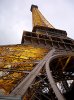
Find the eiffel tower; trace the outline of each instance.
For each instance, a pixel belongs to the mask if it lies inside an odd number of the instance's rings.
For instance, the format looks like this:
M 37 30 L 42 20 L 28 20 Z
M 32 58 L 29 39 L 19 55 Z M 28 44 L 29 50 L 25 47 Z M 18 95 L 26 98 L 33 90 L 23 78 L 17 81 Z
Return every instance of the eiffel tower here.
M 21 44 L 14 45 L 10 45 L 0 46 L 0 100 L 74 100 L 74 94 L 73 96 L 74 90 L 74 40 L 68 37 L 66 31 L 57 29 L 52 26 L 45 18 L 38 9 L 38 6 L 34 5 L 32 5 L 31 8 L 33 23 L 33 28 L 32 32 L 26 31 L 23 32 L 23 34 Z

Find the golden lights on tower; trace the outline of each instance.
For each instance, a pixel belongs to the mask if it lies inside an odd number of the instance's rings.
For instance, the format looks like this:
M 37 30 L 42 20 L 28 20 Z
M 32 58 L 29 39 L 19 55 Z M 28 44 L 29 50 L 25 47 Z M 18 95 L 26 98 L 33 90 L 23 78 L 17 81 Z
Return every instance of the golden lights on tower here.
M 3 94 L 9 94 L 20 81 L 21 83 L 22 78 L 26 76 L 26 72 L 25 74 L 24 71 L 31 71 L 39 60 L 41 60 L 48 51 L 47 49 L 42 48 L 38 47 L 34 47 L 30 45 L 17 45 L 13 46 L 10 46 L 0 47 L 0 93 Z

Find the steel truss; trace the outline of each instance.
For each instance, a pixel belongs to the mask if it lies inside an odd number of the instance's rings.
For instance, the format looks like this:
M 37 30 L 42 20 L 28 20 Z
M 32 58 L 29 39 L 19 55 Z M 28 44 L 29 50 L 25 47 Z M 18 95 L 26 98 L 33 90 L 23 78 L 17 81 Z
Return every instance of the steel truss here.
M 51 68 L 51 64 L 53 60 L 54 59 L 59 58 L 59 60 L 61 56 L 65 56 L 65 58 L 68 58 L 68 59 L 66 60 L 64 65 L 65 65 L 70 62 L 67 62 L 71 60 L 67 60 L 69 59 L 69 56 L 70 56 L 70 57 L 74 55 L 74 52 L 71 56 L 71 53 L 67 53 L 67 52 L 64 53 L 62 52 L 58 54 L 58 51 L 55 55 L 55 51 L 54 49 L 50 51 L 44 58 L 44 59 L 39 62 L 36 66 L 26 77 L 26 78 L 23 79 L 23 81 L 21 81 L 21 83 L 16 87 L 15 88 L 10 94 L 8 97 L 4 97 L 5 99 L 7 98 L 11 98 L 12 100 L 16 100 L 17 97 L 19 97 L 19 100 L 65 100 L 65 98 L 64 91 L 64 89 L 66 94 L 69 90 L 70 92 L 70 87 L 68 85 L 67 80 L 72 78 L 70 76 L 69 74 L 69 77 L 68 76 L 68 74 L 72 73 L 64 72 L 65 70 L 66 68 L 66 66 L 64 70 L 63 67 L 62 68 L 63 71 L 61 71 L 61 74 L 60 71 L 61 70 L 57 70 L 57 73 L 55 68 Z M 62 93 L 57 85 L 57 83 L 60 83 L 61 81 L 63 86 L 62 87 L 63 92 Z M 66 78 L 62 77 L 65 75 L 66 76 L 69 78 L 64 79 Z M 60 77 L 59 80 L 58 79 L 58 74 L 59 76 Z M 56 66 L 60 66 L 59 65 L 57 62 L 58 65 L 55 66 L 57 68 Z M 0 98 L 3 98 L 2 95 Z M 62 76 L 61 78 L 60 75 L 62 75 Z M 61 62 L 62 64 L 64 63 L 62 62 Z M 63 75 L 63 72 L 65 73 Z M 60 61 L 59 62 L 60 64 Z M 57 75 L 54 75 L 55 74 Z
M 10 48 L 6 47 L 8 48 L 2 47 L 1 49 L 0 47 L 1 51 L 4 50 L 5 52 L 1 52 L 1 55 L 0 60 L 4 62 L 8 59 L 8 63 L 10 62 L 11 65 L 5 66 L 2 64 L 0 71 L 6 72 L 0 77 L 0 78 L 4 80 L 5 81 L 6 79 L 8 83 L 10 79 L 10 82 L 14 84 L 14 86 L 9 92 L 9 93 L 7 96 L 3 95 L 0 96 L 0 100 L 67 100 L 74 100 L 73 92 L 74 92 L 74 50 L 74 42 L 73 40 L 68 38 L 67 35 L 66 31 L 56 29 L 49 23 L 48 22 L 40 12 L 38 9 L 39 8 L 35 5 L 32 5 L 31 9 L 33 16 L 33 30 L 32 32 L 28 32 L 24 31 L 21 44 L 25 44 L 25 47 L 23 48 L 24 45 L 19 46 L 19 45 Z M 15 85 L 15 82 L 16 83 L 18 84 Z M 14 63 L 11 62 L 15 61 L 14 62 Z M 16 79 L 15 80 L 15 81 L 12 80 Z M 39 48 L 34 48 L 37 47 Z M 45 57 L 43 56 L 46 55 Z M 28 43 L 28 47 L 27 45 Z M 30 45 L 31 43 L 31 47 Z M 40 48 L 41 46 L 41 50 Z M 16 62 L 15 60 L 16 58 Z M 7 65 L 7 63 L 5 64 Z M 3 88 L 5 88 L 4 86 Z M 5 87 L 5 84 L 4 85 Z M 7 86 L 8 88 L 8 85 Z

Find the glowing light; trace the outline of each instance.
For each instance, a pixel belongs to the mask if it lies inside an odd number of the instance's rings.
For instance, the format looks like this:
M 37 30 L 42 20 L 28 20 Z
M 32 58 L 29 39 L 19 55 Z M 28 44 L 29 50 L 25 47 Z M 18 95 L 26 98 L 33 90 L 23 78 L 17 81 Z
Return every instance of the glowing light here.
M 10 46 L 0 47 L 0 69 L 3 69 L 4 71 L 4 72 L 2 71 L 0 71 L 0 77 L 1 75 L 0 82 L 0 92 L 5 93 L 3 94 L 8 94 L 15 85 L 19 82 L 21 78 L 25 77 L 25 73 L 21 72 L 17 72 L 18 71 L 31 71 L 34 67 L 35 63 L 33 62 L 36 61 L 41 60 L 45 55 L 47 51 L 48 53 L 48 50 L 44 48 L 34 47 L 29 45 L 25 46 L 27 45 L 22 46 L 24 45 L 17 45 L 15 46 Z M 8 70 L 8 69 L 11 70 L 12 70 L 12 69 L 16 71 L 16 72 L 12 71 L 7 72 L 6 70 L 5 72 L 5 69 Z

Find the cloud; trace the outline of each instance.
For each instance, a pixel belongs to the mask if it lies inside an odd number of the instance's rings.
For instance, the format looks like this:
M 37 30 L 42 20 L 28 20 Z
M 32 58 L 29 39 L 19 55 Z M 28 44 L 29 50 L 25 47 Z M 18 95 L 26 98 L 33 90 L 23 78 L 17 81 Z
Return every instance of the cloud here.
M 21 39 L 23 30 L 31 31 L 32 29 L 32 18 L 30 10 L 31 4 L 35 4 L 38 5 L 39 9 L 49 22 L 57 28 L 65 30 L 68 32 L 68 36 L 72 37 L 73 39 L 74 37 L 74 33 L 73 35 L 74 30 L 73 25 L 74 27 L 74 11 L 73 13 L 74 5 L 74 1 L 72 0 L 71 1 L 70 3 L 70 0 L 44 0 L 46 1 L 42 0 L 0 0 L 0 45 L 5 44 L 16 44 L 21 43 Z

